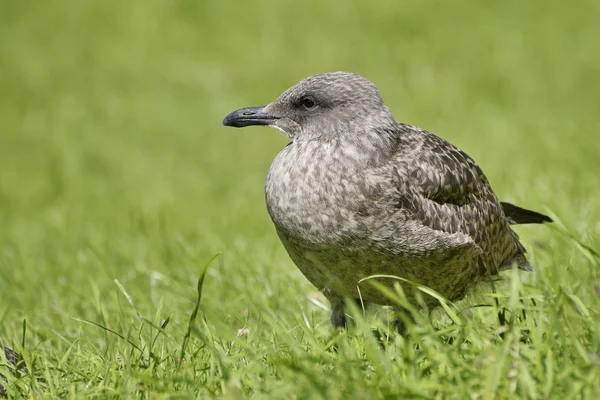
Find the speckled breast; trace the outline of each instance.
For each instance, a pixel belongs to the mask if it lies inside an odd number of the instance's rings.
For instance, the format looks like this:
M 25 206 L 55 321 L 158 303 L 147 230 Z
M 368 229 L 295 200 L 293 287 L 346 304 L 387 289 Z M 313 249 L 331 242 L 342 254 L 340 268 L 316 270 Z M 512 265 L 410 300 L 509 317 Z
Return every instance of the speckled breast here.
M 289 145 L 280 152 L 271 165 L 266 182 L 266 202 L 269 213 L 279 232 L 298 239 L 300 241 L 317 245 L 342 243 L 347 246 L 371 237 L 377 226 L 377 213 L 383 209 L 377 206 L 381 196 L 366 188 L 364 171 L 357 167 L 354 161 L 348 159 L 349 155 L 338 149 L 327 148 L 328 144 L 316 143 L 305 143 L 300 145 Z

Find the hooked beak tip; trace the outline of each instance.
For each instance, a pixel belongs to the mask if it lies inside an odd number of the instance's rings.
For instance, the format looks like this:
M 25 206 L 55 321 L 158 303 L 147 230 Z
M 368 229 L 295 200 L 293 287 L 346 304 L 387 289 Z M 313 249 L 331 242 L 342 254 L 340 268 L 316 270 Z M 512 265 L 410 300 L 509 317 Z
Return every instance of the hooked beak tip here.
M 264 107 L 250 107 L 248 108 L 244 108 L 234 111 L 225 117 L 222 123 L 225 126 L 236 127 L 238 128 L 255 125 L 270 125 L 279 118 L 268 114 L 264 112 Z

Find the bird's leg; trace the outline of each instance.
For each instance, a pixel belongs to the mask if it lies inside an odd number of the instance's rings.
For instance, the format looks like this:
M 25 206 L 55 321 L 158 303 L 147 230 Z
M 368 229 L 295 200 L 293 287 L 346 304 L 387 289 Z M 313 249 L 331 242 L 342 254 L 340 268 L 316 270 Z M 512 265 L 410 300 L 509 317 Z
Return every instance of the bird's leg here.
M 413 317 L 409 312 L 405 311 L 401 311 L 401 309 L 397 309 L 396 311 L 397 315 L 396 319 L 394 320 L 394 324 L 399 335 L 404 336 L 407 332 L 406 319 L 414 323 L 414 319 Z M 402 317 L 399 316 L 400 313 L 402 313 Z
M 348 328 L 352 322 L 347 319 L 345 312 L 345 303 L 343 298 L 334 297 L 336 298 L 329 298 L 331 306 L 331 321 L 332 325 L 336 328 Z M 364 309 L 367 305 L 360 299 L 353 299 L 354 303 L 355 303 L 359 310 Z
M 406 325 L 402 319 L 398 317 L 398 318 L 395 319 L 394 324 L 399 335 L 404 336 L 406 332 Z
M 330 298 L 331 310 L 331 321 L 332 325 L 336 328 L 347 328 L 346 321 L 345 308 L 344 299 L 336 297 L 334 298 Z

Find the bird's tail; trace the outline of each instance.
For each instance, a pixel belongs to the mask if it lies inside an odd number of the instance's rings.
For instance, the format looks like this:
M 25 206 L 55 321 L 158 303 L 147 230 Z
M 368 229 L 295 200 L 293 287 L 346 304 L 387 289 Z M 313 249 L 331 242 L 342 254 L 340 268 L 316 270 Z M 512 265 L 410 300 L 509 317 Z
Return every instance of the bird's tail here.
M 554 222 L 551 218 L 543 214 L 516 206 L 510 203 L 505 202 L 501 202 L 506 218 L 509 220 L 510 224 L 538 224 L 548 222 Z

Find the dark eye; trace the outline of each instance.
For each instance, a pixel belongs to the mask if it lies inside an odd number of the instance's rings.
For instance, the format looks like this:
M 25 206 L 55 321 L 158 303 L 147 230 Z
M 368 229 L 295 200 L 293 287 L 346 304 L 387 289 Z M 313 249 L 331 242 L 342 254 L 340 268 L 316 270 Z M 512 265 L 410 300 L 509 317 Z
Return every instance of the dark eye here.
M 301 100 L 301 104 L 304 108 L 309 109 L 311 109 L 315 107 L 316 106 L 316 102 L 310 97 L 303 97 Z

